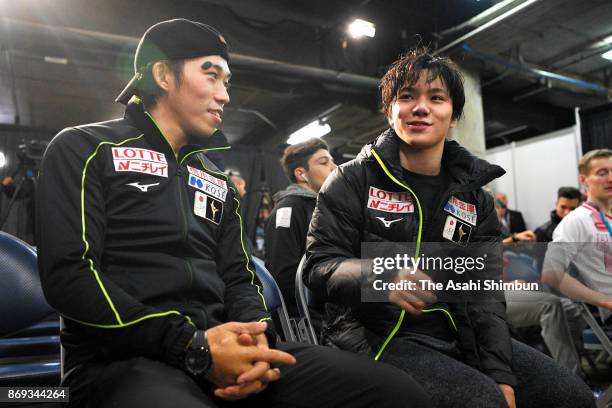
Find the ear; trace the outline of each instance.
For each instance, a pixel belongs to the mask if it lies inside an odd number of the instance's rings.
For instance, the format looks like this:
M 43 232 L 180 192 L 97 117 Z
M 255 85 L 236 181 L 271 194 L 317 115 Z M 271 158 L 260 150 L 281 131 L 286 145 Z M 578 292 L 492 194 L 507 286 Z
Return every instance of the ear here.
M 304 167 L 296 167 L 294 170 L 294 176 L 297 181 L 306 181 L 304 180 L 303 179 L 303 175 L 305 172 L 305 171 Z
M 167 93 L 171 85 L 171 81 L 173 80 L 172 74 L 167 64 L 163 62 L 155 62 L 152 67 L 152 75 L 154 80 L 158 87 Z
M 390 113 L 390 108 L 387 108 L 384 112 L 386 118 L 388 122 L 390 128 L 393 128 L 393 122 L 392 117 Z
M 581 184 L 586 187 L 588 187 L 588 185 L 586 183 L 586 176 L 581 174 L 579 176 L 580 185 Z
M 454 128 L 457 124 L 458 120 L 456 119 L 452 119 L 450 123 L 449 128 Z

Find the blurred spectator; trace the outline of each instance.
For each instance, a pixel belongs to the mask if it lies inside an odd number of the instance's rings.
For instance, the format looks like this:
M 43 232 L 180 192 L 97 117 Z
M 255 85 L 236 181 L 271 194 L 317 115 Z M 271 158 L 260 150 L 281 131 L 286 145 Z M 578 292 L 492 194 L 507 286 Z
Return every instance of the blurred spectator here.
M 326 179 L 336 167 L 330 154 L 328 145 L 322 139 L 311 139 L 302 143 L 291 146 L 285 149 L 281 163 L 286 174 L 292 183 L 286 189 L 275 194 L 274 199 L 275 205 L 265 229 L 265 237 L 267 253 L 266 264 L 278 283 L 283 295 L 291 316 L 299 316 L 295 299 L 295 276 L 299 262 L 305 251 L 307 233 L 319 190 Z
M 525 222 L 521 212 L 509 209 L 508 208 L 508 199 L 505 193 L 501 192 L 497 192 L 495 196 L 496 199 L 503 204 L 503 215 L 501 219 L 502 227 L 502 231 L 503 233 L 505 228 L 509 233 L 505 236 L 515 233 L 519 233 L 527 230 Z
M 512 232 L 508 227 L 504 220 L 507 215 L 507 208 L 505 203 L 497 198 L 498 193 L 494 201 L 497 215 L 501 228 L 501 233 L 503 240 L 503 244 L 507 245 L 521 241 L 534 241 L 536 237 L 532 230 L 524 230 L 516 231 Z M 520 218 L 522 221 L 522 216 L 519 212 Z M 524 221 L 523 224 L 524 227 Z
M 238 174 L 229 172 L 231 173 L 229 175 L 231 180 L 234 184 L 241 198 L 245 198 L 244 197 L 246 193 L 246 182 L 244 178 Z
M 558 191 L 558 197 L 555 205 L 555 209 L 551 211 L 550 220 L 540 226 L 535 231 L 537 242 L 548 242 L 552 241 L 553 232 L 564 217 L 580 205 L 581 191 L 574 187 L 561 187 Z
M 5 176 L 0 185 L 0 192 L 5 194 L 9 198 L 13 196 L 14 190 L 14 181 L 13 177 L 9 176 Z

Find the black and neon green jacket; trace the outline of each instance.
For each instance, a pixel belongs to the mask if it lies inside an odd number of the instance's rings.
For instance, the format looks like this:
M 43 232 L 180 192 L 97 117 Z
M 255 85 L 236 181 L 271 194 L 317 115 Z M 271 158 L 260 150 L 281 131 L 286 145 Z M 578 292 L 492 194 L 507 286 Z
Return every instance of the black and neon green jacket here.
M 185 347 L 197 327 L 203 330 L 227 321 L 257 321 L 270 319 L 244 237 L 237 193 L 230 181 L 208 159 L 202 146 L 190 144 L 183 147 L 176 157 L 167 141 L 139 100 L 135 99 L 127 106 L 125 117 L 117 120 L 65 129 L 51 141 L 44 156 L 39 177 L 37 205 L 37 236 L 40 274 L 45 295 L 49 303 L 63 315 L 67 324 L 62 340 L 67 352 L 67 370 L 82 363 L 111 361 L 132 356 L 144 356 L 182 367 Z
M 304 275 L 305 284 L 315 291 L 328 302 L 324 334 L 336 346 L 369 353 L 378 359 L 397 333 L 407 330 L 419 319 L 436 319 L 450 325 L 455 332 L 466 362 L 493 378 L 496 382 L 514 385 L 516 381 L 511 369 L 511 347 L 509 330 L 505 320 L 505 305 L 502 298 L 455 302 L 439 305 L 419 316 L 409 315 L 391 303 L 361 303 L 363 275 L 361 258 L 362 242 L 414 242 L 419 248 L 420 242 L 444 242 L 444 229 L 449 213 L 443 209 L 451 197 L 474 205 L 478 217 L 471 228 L 470 241 L 496 246 L 499 241 L 499 225 L 491 196 L 483 191 L 481 187 L 504 174 L 504 170 L 475 157 L 454 141 L 445 142 L 442 163 L 450 180 L 436 208 L 431 209 L 428 227 L 424 228 L 418 199 L 403 179 L 399 158 L 399 139 L 391 128 L 379 136 L 372 144 L 366 145 L 356 159 L 341 166 L 329 177 L 320 192 L 307 239 L 307 263 Z M 391 205 L 384 212 L 371 201 L 372 191 L 399 192 L 408 196 L 414 208 L 406 213 L 396 212 Z M 489 279 L 501 278 L 501 268 L 488 268 Z

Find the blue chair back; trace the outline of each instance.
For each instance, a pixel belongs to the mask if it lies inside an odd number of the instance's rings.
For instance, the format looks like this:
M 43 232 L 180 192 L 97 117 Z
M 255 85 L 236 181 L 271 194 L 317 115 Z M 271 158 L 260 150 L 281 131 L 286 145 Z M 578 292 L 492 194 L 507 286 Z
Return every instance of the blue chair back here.
M 38 272 L 37 258 L 35 250 L 26 243 L 11 235 L 0 231 L 0 338 L 26 328 L 48 316 L 54 313 L 53 309 L 49 306 L 44 297 Z
M 285 341 L 295 341 L 295 336 L 292 331 L 287 310 L 281 291 L 273 277 L 267 269 L 263 260 L 253 256 L 252 259 L 255 269 L 256 274 L 263 286 L 263 295 L 269 312 L 277 314 L 283 333 Z
M 302 277 L 304 268 L 306 263 L 306 255 L 304 255 L 301 260 L 296 271 L 295 290 L 296 301 L 301 320 L 298 324 L 298 332 L 300 336 L 300 339 L 311 344 L 318 344 L 317 338 L 310 315 L 309 306 L 315 306 L 315 297 L 311 290 L 304 285 Z
M 536 282 L 540 280 L 540 273 L 538 272 L 537 261 L 531 256 L 524 254 L 519 254 L 509 251 L 504 251 L 503 255 L 507 258 L 508 262 L 506 277 L 507 281 L 522 280 L 528 282 Z
M 60 379 L 60 367 L 59 354 L 60 350 L 59 329 L 57 322 L 40 322 L 56 312 L 48 305 L 44 297 L 39 277 L 36 252 L 32 247 L 7 233 L 0 232 L 0 362 L 0 386 L 58 386 Z

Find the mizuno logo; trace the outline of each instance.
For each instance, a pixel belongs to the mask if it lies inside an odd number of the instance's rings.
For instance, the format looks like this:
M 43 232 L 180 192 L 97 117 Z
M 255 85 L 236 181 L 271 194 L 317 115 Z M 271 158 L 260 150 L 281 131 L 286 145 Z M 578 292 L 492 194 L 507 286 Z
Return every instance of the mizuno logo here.
M 389 221 L 384 219 L 386 218 L 382 217 L 375 217 L 383 223 L 386 228 L 388 228 L 390 227 L 392 223 L 403 220 L 401 219 L 389 220 Z
M 156 186 L 160 184 L 159 182 L 157 183 L 155 183 L 144 185 L 139 184 L 139 182 L 135 182 L 133 183 L 129 183 L 125 185 L 136 187 L 143 192 L 147 192 L 150 187 Z

